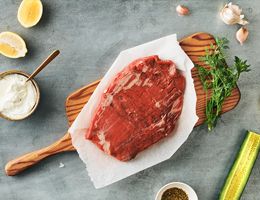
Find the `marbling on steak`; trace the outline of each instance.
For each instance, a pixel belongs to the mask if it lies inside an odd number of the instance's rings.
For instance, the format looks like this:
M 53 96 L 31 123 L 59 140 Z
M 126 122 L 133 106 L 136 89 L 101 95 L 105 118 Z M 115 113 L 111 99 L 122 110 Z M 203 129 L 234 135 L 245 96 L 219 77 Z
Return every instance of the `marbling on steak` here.
M 137 154 L 168 135 L 171 134 L 180 115 L 182 110 L 184 90 L 185 90 L 185 79 L 178 71 L 172 61 L 166 60 L 161 60 L 156 55 L 138 59 L 131 63 L 116 76 L 102 96 L 101 101 L 95 113 L 85 137 L 97 145 L 100 149 L 122 161 L 127 161 L 135 157 Z

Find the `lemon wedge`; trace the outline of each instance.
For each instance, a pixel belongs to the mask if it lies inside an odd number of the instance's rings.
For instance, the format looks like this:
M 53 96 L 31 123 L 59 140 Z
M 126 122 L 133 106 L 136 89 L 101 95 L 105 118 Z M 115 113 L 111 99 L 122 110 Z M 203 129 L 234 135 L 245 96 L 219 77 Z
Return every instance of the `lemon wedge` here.
M 40 20 L 42 15 L 43 9 L 42 2 L 39 0 L 23 0 L 20 5 L 18 11 L 17 17 L 20 24 L 26 28 L 32 27 L 33 26 L 37 24 Z
M 0 34 L 0 53 L 5 56 L 11 58 L 15 58 L 24 57 L 27 52 L 27 50 L 26 45 L 24 41 L 18 34 L 11 32 L 3 32 L 1 33 Z

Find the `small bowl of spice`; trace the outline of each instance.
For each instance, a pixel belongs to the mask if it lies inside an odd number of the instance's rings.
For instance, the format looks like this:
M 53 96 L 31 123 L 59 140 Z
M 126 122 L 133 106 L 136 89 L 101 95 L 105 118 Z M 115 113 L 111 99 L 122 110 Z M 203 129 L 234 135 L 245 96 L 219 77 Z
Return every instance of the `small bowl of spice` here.
M 27 80 L 30 75 L 24 72 L 16 70 L 9 70 L 0 74 L 0 117 L 13 121 L 16 121 L 24 119 L 30 116 L 35 110 L 39 102 L 40 98 L 40 92 L 39 88 L 37 84 L 33 79 L 28 81 Z
M 172 182 L 162 187 L 157 194 L 155 200 L 198 200 L 198 198 L 194 190 L 188 185 L 184 183 L 178 182 Z

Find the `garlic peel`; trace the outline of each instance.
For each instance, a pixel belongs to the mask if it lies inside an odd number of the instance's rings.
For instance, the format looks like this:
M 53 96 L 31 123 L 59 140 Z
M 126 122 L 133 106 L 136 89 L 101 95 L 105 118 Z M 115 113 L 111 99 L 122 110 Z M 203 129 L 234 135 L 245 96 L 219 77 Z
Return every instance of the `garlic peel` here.
M 249 33 L 248 29 L 244 27 L 241 27 L 236 33 L 236 39 L 238 40 L 241 45 L 243 45 L 243 43 L 247 40 Z
M 244 15 L 242 13 L 242 9 L 240 9 L 238 5 L 233 5 L 231 1 L 230 3 L 226 4 L 223 8 L 220 13 L 220 16 L 223 22 L 229 25 L 238 24 L 245 25 L 249 23 L 248 21 L 244 19 Z

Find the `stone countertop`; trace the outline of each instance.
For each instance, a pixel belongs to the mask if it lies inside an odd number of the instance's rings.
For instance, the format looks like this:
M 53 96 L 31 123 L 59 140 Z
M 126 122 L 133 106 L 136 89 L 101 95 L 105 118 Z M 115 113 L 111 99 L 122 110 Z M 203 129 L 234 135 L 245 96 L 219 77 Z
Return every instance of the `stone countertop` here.
M 250 33 L 248 41 L 241 47 L 235 39 L 235 33 L 239 26 L 227 26 L 219 18 L 218 12 L 225 2 L 219 0 L 213 1 L 201 0 L 185 1 L 163 0 L 99 0 L 95 1 L 87 0 L 70 1 L 66 0 L 43 0 L 44 11 L 42 19 L 38 25 L 30 29 L 23 28 L 19 23 L 16 17 L 20 1 L 13 0 L 9 1 L 0 0 L 0 31 L 11 31 L 16 32 L 24 38 L 27 44 L 29 52 L 25 58 L 17 59 L 9 59 L 0 55 L 0 71 L 11 69 L 19 69 L 30 73 L 53 49 L 60 49 L 61 55 L 46 69 L 36 77 L 41 89 L 41 101 L 38 109 L 29 119 L 19 122 L 10 122 L 0 118 L 0 198 L 7 200 L 46 199 L 58 200 L 77 199 L 100 200 L 119 200 L 123 199 L 132 200 L 149 200 L 154 199 L 156 192 L 165 184 L 172 181 L 179 181 L 187 183 L 195 189 L 200 200 L 207 200 L 216 199 L 242 142 L 247 129 L 260 130 L 260 59 L 258 51 L 260 46 L 258 30 L 260 26 L 260 2 L 256 0 L 248 1 L 237 1 L 242 7 L 250 22 L 248 26 Z M 211 134 L 207 133 L 206 126 L 196 127 L 186 142 L 169 160 L 141 172 L 105 188 L 97 190 L 93 187 L 83 164 L 75 152 L 65 153 L 48 158 L 39 164 L 14 177 L 7 177 L 4 172 L 4 164 L 17 156 L 48 145 L 63 135 L 68 127 L 64 107 L 65 98 L 74 90 L 103 76 L 120 51 L 176 32 L 179 39 L 190 34 L 200 31 L 208 32 L 216 36 L 226 36 L 230 41 L 230 55 L 235 55 L 247 59 L 252 66 L 252 71 L 240 78 L 239 85 L 242 96 L 240 103 L 234 110 L 223 115 L 217 126 Z M 259 198 L 260 180 L 260 161 L 259 155 L 242 197 L 243 200 L 255 200 Z M 175 11 L 175 7 L 179 4 L 187 5 L 191 11 L 191 16 L 179 17 Z M 64 163 L 65 167 L 59 168 L 59 163 Z

